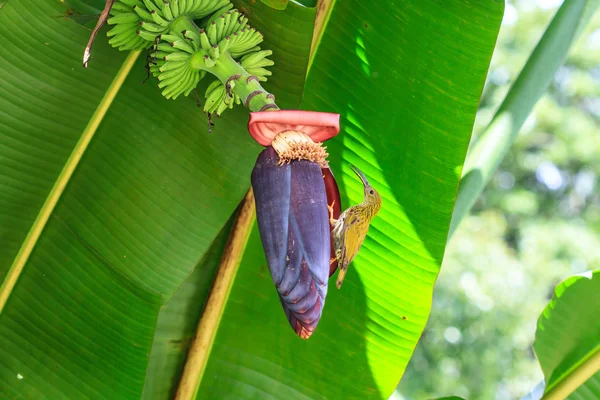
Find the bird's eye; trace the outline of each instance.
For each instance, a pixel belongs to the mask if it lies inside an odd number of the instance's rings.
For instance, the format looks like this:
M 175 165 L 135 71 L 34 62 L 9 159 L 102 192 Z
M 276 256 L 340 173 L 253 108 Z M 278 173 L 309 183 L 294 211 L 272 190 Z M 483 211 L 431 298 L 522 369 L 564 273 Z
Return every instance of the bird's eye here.
M 374 190 L 371 189 L 369 192 L 372 196 L 374 194 Z

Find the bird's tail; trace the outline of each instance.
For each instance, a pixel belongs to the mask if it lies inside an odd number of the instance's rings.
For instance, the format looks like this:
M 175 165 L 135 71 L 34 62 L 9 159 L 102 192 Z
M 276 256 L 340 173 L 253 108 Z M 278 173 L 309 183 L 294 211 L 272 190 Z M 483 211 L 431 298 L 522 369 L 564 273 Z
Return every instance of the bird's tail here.
M 337 279 L 336 281 L 336 285 L 338 289 L 341 289 L 341 287 L 347 271 L 347 267 L 345 268 L 341 267 L 338 273 Z

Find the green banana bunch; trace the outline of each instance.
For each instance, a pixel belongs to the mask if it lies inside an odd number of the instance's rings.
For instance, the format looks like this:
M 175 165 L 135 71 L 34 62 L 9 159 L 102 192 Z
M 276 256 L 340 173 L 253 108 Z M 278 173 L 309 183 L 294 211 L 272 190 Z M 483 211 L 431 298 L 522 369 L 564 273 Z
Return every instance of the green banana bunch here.
M 228 92 L 224 85 L 218 80 L 214 80 L 208 87 L 205 93 L 206 100 L 203 111 L 212 114 L 221 115 L 227 108 L 233 108 L 234 103 L 239 104 L 241 103 L 241 99 L 236 95 Z
M 253 52 L 242 57 L 240 61 L 241 66 L 250 74 L 258 77 L 260 81 L 267 81 L 267 76 L 271 76 L 273 74 L 263 67 L 275 65 L 273 61 L 265 58 L 272 55 L 272 50 L 262 50 Z
M 115 25 L 108 33 L 110 44 L 122 50 L 143 49 L 149 47 L 149 70 L 159 81 L 158 85 L 165 97 L 175 99 L 181 95 L 187 96 L 196 88 L 200 80 L 210 71 L 220 79 L 210 84 L 205 94 L 207 100 L 204 108 L 205 112 L 218 115 L 234 105 L 241 103 L 241 99 L 230 91 L 235 85 L 235 80 L 228 79 L 234 76 L 245 77 L 255 76 L 260 81 L 266 81 L 271 72 L 265 68 L 274 64 L 268 57 L 273 53 L 269 50 L 261 50 L 259 46 L 264 36 L 248 25 L 248 19 L 237 10 L 232 10 L 232 4 L 227 0 L 117 0 L 111 10 L 112 17 L 107 20 L 110 25 Z M 200 19 L 202 27 L 198 27 L 194 21 Z M 229 76 L 224 79 L 223 71 Z M 233 59 L 239 59 L 238 65 Z M 239 71 L 240 65 L 243 71 Z M 221 73 L 220 77 L 217 68 Z
M 161 35 L 161 41 L 153 46 L 150 55 L 150 72 L 159 79 L 158 87 L 163 89 L 162 94 L 168 99 L 172 98 L 175 99 L 182 94 L 186 96 L 195 89 L 199 82 L 206 74 L 205 70 L 193 68 L 189 58 L 197 51 L 197 47 L 194 42 L 187 39 L 183 34 L 175 35 Z
M 107 20 L 109 25 L 117 25 L 106 34 L 110 37 L 109 44 L 122 50 L 140 50 L 149 47 L 159 34 L 168 32 L 173 22 L 180 17 L 188 17 L 192 20 L 200 19 L 212 14 L 225 12 L 234 7 L 228 0 L 171 0 L 167 1 L 159 0 L 117 0 L 113 5 L 110 13 L 112 17 Z

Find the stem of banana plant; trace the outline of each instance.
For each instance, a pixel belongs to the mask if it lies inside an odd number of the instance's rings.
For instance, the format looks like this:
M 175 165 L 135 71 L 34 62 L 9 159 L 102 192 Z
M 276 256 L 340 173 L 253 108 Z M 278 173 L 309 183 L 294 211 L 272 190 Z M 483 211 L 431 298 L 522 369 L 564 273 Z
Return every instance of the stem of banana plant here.
M 279 110 L 279 108 L 275 103 L 275 99 L 273 95 L 268 93 L 261 85 L 258 78 L 247 73 L 245 69 L 234 60 L 228 52 L 220 56 L 213 67 L 206 67 L 203 57 L 199 54 L 192 56 L 191 65 L 196 68 L 205 70 L 216 76 L 225 86 L 227 90 L 231 95 L 235 94 L 239 96 L 244 106 L 253 111 Z
M 204 66 L 204 61 L 199 54 L 192 57 L 191 65 L 199 69 L 204 69 L 217 77 L 225 86 L 229 93 L 238 95 L 245 106 L 252 111 L 280 110 L 275 103 L 274 95 L 268 93 L 261 85 L 258 78 L 247 73 L 245 69 L 234 60 L 228 52 L 220 56 L 213 67 L 209 68 Z
M 245 248 L 255 219 L 255 208 L 254 195 L 251 188 L 247 193 L 242 202 L 226 246 L 222 255 L 214 282 L 196 331 L 195 336 L 191 344 L 178 388 L 174 400 L 192 400 L 196 397 L 212 348 L 217 331 Z

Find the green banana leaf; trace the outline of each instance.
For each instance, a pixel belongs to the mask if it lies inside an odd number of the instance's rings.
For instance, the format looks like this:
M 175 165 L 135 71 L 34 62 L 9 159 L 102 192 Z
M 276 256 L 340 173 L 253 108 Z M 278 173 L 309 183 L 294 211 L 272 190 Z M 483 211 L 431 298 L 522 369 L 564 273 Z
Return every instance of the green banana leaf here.
M 92 0 L 66 0 L 64 1 L 68 8 L 66 11 L 67 15 L 94 16 L 97 18 L 102 11 L 104 7 L 104 1 Z
M 266 4 L 272 8 L 279 10 L 283 10 L 287 7 L 288 3 L 288 0 L 260 0 L 265 4 Z
M 363 170 L 383 196 L 384 207 L 372 225 L 369 236 L 339 292 L 332 285 L 320 326 L 309 341 L 301 341 L 290 329 L 271 282 L 257 231 L 253 232 L 229 299 L 199 392 L 199 398 L 387 398 L 399 380 L 428 318 L 433 287 L 442 259 L 458 183 L 476 111 L 503 10 L 502 1 L 425 1 L 335 2 L 305 81 L 316 9 L 290 1 L 283 12 L 251 0 L 235 2 L 265 36 L 265 48 L 272 48 L 276 64 L 266 88 L 276 94 L 279 106 L 341 113 L 342 133 L 327 145 L 346 207 L 361 200 L 360 184 L 347 167 L 349 161 Z M 199 319 L 227 232 L 227 223 L 249 185 L 249 174 L 260 148 L 246 133 L 247 111 L 241 108 L 226 112 L 209 134 L 208 122 L 191 97 L 170 102 L 162 98 L 154 82 L 142 85 L 146 71 L 142 54 L 122 86 L 52 214 L 0 316 L 0 394 L 10 398 L 170 398 L 176 386 L 195 323 Z M 0 133 L 4 146 L 0 148 L 0 278 L 5 278 L 70 155 L 114 78 L 120 76 L 128 55 L 109 48 L 101 30 L 88 70 L 81 69 L 81 56 L 90 31 L 71 19 L 64 4 L 50 0 L 34 3 L 10 0 L 0 11 L 0 67 L 5 73 L 0 83 Z M 103 2 L 84 1 L 99 10 Z
M 600 269 L 568 278 L 556 287 L 554 296 L 542 313 L 538 321 L 534 349 L 544 374 L 546 385 L 543 399 L 564 399 L 567 395 L 571 399 L 591 400 L 600 398 L 600 321 L 598 317 L 600 310 Z

